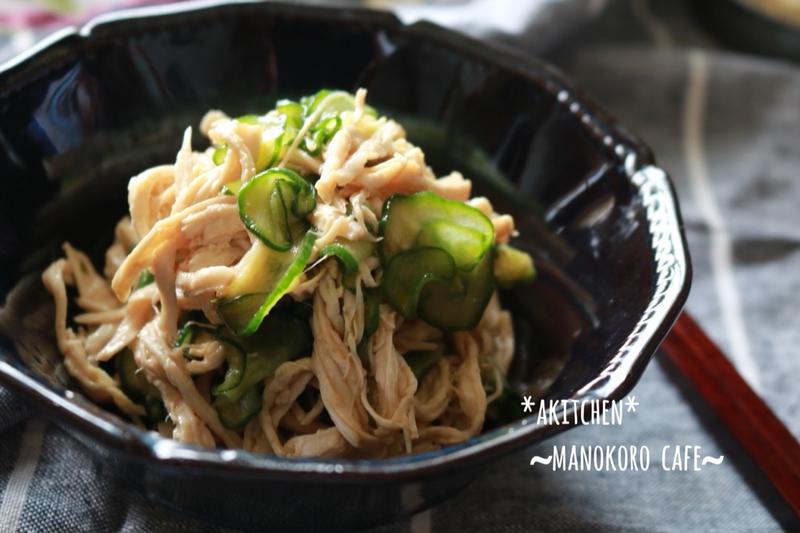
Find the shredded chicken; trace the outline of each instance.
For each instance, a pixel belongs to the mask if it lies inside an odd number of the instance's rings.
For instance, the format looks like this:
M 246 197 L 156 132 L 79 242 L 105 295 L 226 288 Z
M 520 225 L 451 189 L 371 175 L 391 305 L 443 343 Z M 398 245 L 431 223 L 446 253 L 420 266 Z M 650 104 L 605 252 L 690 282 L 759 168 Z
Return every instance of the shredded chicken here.
M 373 447 L 378 440 L 371 434 L 366 409 L 358 401 L 367 385 L 365 372 L 357 354 L 348 348 L 342 338 L 341 330 L 343 325 L 339 308 L 339 298 L 335 281 L 331 275 L 323 277 L 314 296 L 312 327 L 314 338 L 314 350 L 311 360 L 311 367 L 319 381 L 321 397 L 333 422 L 347 442 L 357 448 Z M 329 312 L 341 320 L 332 322 Z M 334 322 L 339 322 L 339 329 Z
M 244 185 L 264 168 L 263 129 L 258 123 L 232 119 L 220 111 L 209 111 L 199 128 L 215 145 L 202 152 L 192 151 L 192 128 L 186 130 L 174 163 L 150 168 L 131 179 L 128 186 L 129 213 L 117 226 L 100 275 L 88 257 L 65 242 L 63 257 L 52 264 L 41 276 L 55 303 L 55 335 L 68 372 L 92 400 L 111 403 L 139 424 L 148 417 L 141 398 L 131 397 L 120 374 L 106 371 L 124 353 L 134 361 L 137 375 L 161 401 L 167 417 L 148 422 L 162 435 L 201 446 L 238 448 L 284 456 L 328 456 L 379 457 L 432 449 L 468 439 L 481 431 L 489 402 L 499 396 L 515 350 L 511 318 L 494 294 L 475 329 L 447 333 L 418 319 L 405 319 L 386 303 L 379 304 L 376 329 L 367 337 L 366 297 L 380 285 L 383 273 L 377 252 L 359 262 L 357 271 L 346 276 L 336 261 L 319 256 L 327 245 L 341 240 L 379 242 L 379 220 L 384 203 L 392 194 L 426 191 L 476 207 L 493 222 L 496 243 L 505 243 L 517 233 L 511 216 L 497 213 L 488 198 L 470 198 L 472 183 L 457 172 L 437 178 L 425 160 L 422 150 L 409 142 L 400 123 L 368 112 L 365 89 L 355 93 L 353 110 L 340 113 L 341 124 L 319 153 L 302 149 L 303 140 L 321 116 L 325 100 L 304 121 L 297 134 L 270 163 L 315 179 L 316 205 L 306 219 L 318 234 L 304 272 L 286 289 L 289 298 L 309 304 L 313 349 L 279 365 L 255 385 L 258 412 L 236 427 L 225 421 L 217 406 L 219 387 L 234 363 L 230 346 L 247 344 L 209 334 L 183 342 L 180 333 L 188 320 L 204 320 L 208 331 L 222 331 L 217 304 L 231 286 L 263 264 L 263 244 L 242 223 L 236 196 L 225 194 L 222 188 L 238 181 Z M 444 352 L 424 374 L 416 375 L 406 356 L 438 349 Z M 77 313 L 68 317 L 68 287 L 74 287 Z M 485 379 L 493 381 L 487 396 Z
M 396 315 L 388 306 L 382 305 L 380 311 L 380 322 L 374 337 L 371 353 L 370 366 L 373 370 L 373 378 L 376 385 L 374 399 L 377 407 L 371 408 L 363 396 L 362 400 L 379 428 L 386 430 L 402 430 L 406 451 L 410 452 L 412 448 L 412 440 L 418 437 L 414 405 L 414 395 L 417 389 L 417 380 L 405 360 L 393 345 Z
M 85 392 L 94 400 L 100 402 L 111 400 L 117 407 L 130 416 L 137 417 L 144 414 L 142 407 L 132 402 L 120 389 L 114 379 L 98 366 L 96 362 L 92 362 L 86 352 L 83 339 L 67 326 L 67 297 L 66 286 L 68 281 L 78 283 L 70 260 L 61 259 L 52 264 L 43 274 L 43 282 L 55 299 L 55 330 L 59 349 L 65 357 L 65 365 L 69 373 L 78 380 Z

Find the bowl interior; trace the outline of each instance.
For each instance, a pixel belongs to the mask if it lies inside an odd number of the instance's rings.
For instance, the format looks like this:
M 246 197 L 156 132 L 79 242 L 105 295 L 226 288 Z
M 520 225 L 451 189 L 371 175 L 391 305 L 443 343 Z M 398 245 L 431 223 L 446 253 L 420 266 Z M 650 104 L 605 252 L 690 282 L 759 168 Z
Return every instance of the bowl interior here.
M 569 398 L 598 376 L 634 329 L 654 295 L 656 274 L 646 211 L 637 187 L 631 182 L 630 154 L 646 165 L 648 152 L 595 111 L 545 67 L 527 71 L 508 62 L 492 61 L 474 45 L 422 24 L 403 29 L 388 15 L 336 11 L 238 6 L 236 10 L 220 7 L 129 22 L 107 21 L 84 30 L 89 39 L 73 34 L 24 63 L 10 67 L 0 97 L 0 182 L 0 301 L 6 300 L 0 331 L 0 357 L 28 367 L 58 390 L 68 383 L 51 335 L 52 305 L 37 280 L 42 268 L 61 255 L 60 244 L 66 240 L 87 251 L 100 264 L 117 219 L 126 212 L 126 180 L 151 165 L 174 162 L 184 127 L 197 126 L 204 111 L 214 107 L 234 115 L 268 110 L 279 97 L 295 97 L 324 88 L 368 88 L 368 103 L 403 123 L 411 140 L 421 146 L 437 174 L 458 170 L 474 181 L 475 194 L 488 195 L 498 211 L 513 213 L 520 235 L 514 243 L 534 254 L 539 274 L 536 282 L 502 293 L 503 301 L 514 313 L 518 352 L 510 378 L 518 389 L 553 398 Z M 193 136 L 197 149 L 206 145 L 199 132 Z

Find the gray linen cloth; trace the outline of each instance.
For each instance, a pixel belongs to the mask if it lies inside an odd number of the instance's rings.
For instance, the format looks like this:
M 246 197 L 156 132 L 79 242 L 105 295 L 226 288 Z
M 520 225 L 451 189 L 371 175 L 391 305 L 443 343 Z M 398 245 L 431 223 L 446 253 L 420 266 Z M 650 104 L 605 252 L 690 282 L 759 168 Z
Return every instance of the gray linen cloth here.
M 555 39 L 531 40 L 529 25 L 521 39 L 482 26 L 466 27 L 472 33 L 525 51 L 546 52 L 571 76 L 652 146 L 661 165 L 672 174 L 680 196 L 695 269 L 695 280 L 688 308 L 797 437 L 800 433 L 800 361 L 793 352 L 800 341 L 800 318 L 793 311 L 800 289 L 800 175 L 800 68 L 794 65 L 687 46 L 714 44 L 693 22 L 685 1 L 657 4 L 634 1 L 612 3 L 605 15 L 588 26 L 568 48 L 555 46 Z M 589 426 L 577 428 L 490 465 L 477 481 L 449 501 L 402 522 L 378 528 L 375 532 L 482 531 L 503 533 L 572 531 L 747 532 L 800 531 L 800 525 L 718 422 L 676 373 L 657 356 L 633 392 L 641 405 L 621 426 Z M 226 531 L 156 506 L 114 478 L 109 466 L 94 463 L 91 453 L 61 430 L 32 415 L 18 397 L 0 389 L 0 532 L 87 531 L 171 532 L 176 531 Z M 667 472 L 656 463 L 646 472 L 553 472 L 549 468 L 528 466 L 532 454 L 548 455 L 554 445 L 647 445 L 655 455 L 666 445 L 700 445 L 708 455 L 726 455 L 723 464 L 696 472 Z M 432 16 L 442 23 L 458 23 L 460 17 L 438 11 Z M 411 8 L 403 8 L 406 19 L 420 15 Z

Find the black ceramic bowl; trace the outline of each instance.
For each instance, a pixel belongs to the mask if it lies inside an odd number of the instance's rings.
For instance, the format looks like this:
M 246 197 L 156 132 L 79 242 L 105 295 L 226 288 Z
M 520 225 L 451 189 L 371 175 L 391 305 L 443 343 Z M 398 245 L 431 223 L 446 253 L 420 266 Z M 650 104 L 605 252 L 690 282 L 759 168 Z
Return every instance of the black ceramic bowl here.
M 368 88 L 370 104 L 402 121 L 438 172 L 459 169 L 475 181 L 477 192 L 491 196 L 501 211 L 514 213 L 522 237 L 518 244 L 534 253 L 540 272 L 537 282 L 502 295 L 515 316 L 518 350 L 510 381 L 551 398 L 618 399 L 632 387 L 681 308 L 689 288 L 690 268 L 675 199 L 667 175 L 655 166 L 650 152 L 550 67 L 530 58 L 508 55 L 426 22 L 403 27 L 392 15 L 348 9 L 327 9 L 264 3 L 203 3 L 143 9 L 102 17 L 80 28 L 63 31 L 2 68 L 0 83 L 0 297 L 4 301 L 0 339 L 0 381 L 31 402 L 141 486 L 150 498 L 227 525 L 284 529 L 350 528 L 385 522 L 440 501 L 471 480 L 482 464 L 566 428 L 524 419 L 493 429 L 466 443 L 430 453 L 385 460 L 356 461 L 276 458 L 237 451 L 205 450 L 154 437 L 86 399 L 66 378 L 50 333 L 52 308 L 37 275 L 59 252 L 60 243 L 67 239 L 99 258 L 110 241 L 114 221 L 125 212 L 126 183 L 130 176 L 152 164 L 173 161 L 184 127 L 197 124 L 205 109 L 220 108 L 234 114 L 266 109 L 278 97 L 310 93 L 321 87 Z

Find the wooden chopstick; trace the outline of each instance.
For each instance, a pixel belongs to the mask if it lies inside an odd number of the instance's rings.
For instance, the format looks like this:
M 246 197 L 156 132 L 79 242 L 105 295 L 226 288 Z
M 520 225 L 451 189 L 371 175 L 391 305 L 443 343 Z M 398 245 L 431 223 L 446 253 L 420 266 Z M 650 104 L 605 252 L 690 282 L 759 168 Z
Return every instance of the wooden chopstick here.
M 661 348 L 667 357 L 693 385 L 786 501 L 795 514 L 800 518 L 800 445 L 791 433 L 764 402 L 742 378 L 721 351 L 685 311 L 679 318 Z

